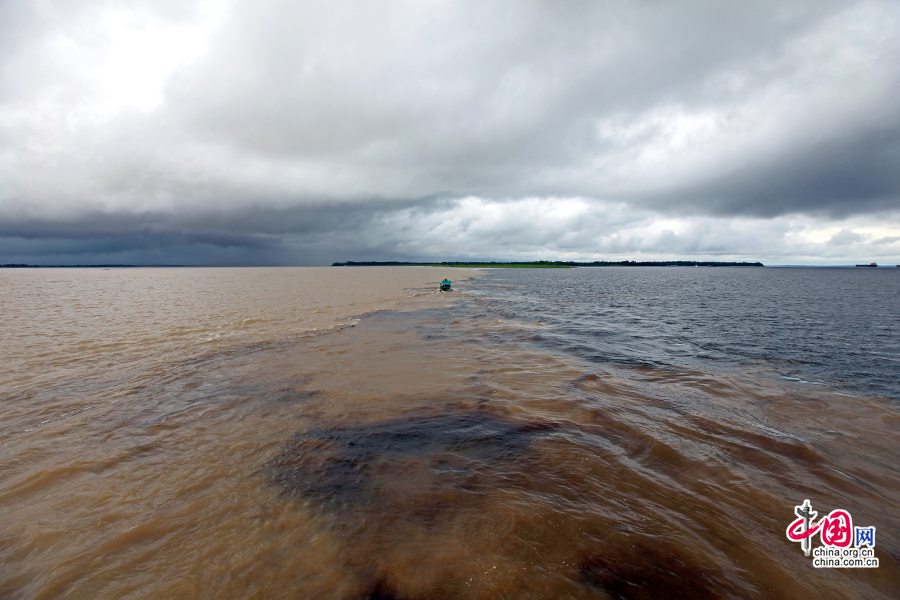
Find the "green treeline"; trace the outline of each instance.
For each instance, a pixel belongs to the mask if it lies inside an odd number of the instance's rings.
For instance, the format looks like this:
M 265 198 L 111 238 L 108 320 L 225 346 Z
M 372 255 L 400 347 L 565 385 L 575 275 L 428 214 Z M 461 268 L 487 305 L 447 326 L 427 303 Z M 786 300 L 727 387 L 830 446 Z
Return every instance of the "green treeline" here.
M 586 262 L 564 261 L 501 262 L 455 262 L 449 261 L 433 263 L 417 262 L 383 261 L 348 261 L 344 262 L 336 262 L 331 266 L 428 266 L 476 268 L 549 268 L 598 267 L 713 267 L 764 267 L 761 262 L 727 262 L 705 261 L 600 261 Z

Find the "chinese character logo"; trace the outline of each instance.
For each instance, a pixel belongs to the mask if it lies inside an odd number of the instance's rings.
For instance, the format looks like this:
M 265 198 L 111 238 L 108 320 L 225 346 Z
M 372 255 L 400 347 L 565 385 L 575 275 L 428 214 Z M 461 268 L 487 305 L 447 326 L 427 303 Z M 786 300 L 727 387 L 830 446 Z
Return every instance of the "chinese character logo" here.
M 874 548 L 875 544 L 875 526 L 869 527 L 855 527 L 856 535 L 856 540 L 855 544 L 858 548 L 864 545 Z
M 787 526 L 786 537 L 791 541 L 800 543 L 805 556 L 814 555 L 814 567 L 878 567 L 878 558 L 874 558 L 875 536 L 875 527 L 853 527 L 850 513 L 840 509 L 833 510 L 816 522 L 818 512 L 813 510 L 810 502 L 807 498 L 801 505 L 793 507 L 797 518 Z M 812 541 L 817 533 L 823 545 L 812 551 Z

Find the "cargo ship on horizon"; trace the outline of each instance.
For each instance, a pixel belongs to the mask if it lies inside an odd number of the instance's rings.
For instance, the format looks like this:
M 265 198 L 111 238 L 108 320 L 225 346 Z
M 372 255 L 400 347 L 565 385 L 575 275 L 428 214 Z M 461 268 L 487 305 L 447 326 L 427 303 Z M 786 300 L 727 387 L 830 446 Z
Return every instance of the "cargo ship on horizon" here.
M 878 265 L 874 262 L 867 264 L 860 264 L 854 265 L 857 267 L 861 267 L 876 268 Z

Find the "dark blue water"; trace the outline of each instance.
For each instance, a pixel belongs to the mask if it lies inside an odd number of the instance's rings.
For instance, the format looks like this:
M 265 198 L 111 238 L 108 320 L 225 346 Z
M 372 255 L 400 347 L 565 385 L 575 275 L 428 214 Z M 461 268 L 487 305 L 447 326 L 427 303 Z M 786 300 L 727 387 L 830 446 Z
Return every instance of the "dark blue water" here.
M 900 400 L 900 269 L 806 268 L 648 268 L 493 269 L 477 286 L 505 318 L 543 323 L 539 343 L 593 361 L 680 368 L 687 367 L 733 370 L 745 368 L 770 369 L 779 376 L 795 381 L 825 384 L 846 392 Z

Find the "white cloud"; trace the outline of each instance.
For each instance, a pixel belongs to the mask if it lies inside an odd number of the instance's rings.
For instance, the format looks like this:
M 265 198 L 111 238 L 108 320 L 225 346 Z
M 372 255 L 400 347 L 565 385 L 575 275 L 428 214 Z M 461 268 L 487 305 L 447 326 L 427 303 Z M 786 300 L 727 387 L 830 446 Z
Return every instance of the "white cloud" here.
M 362 248 L 388 243 L 404 256 L 450 256 L 467 258 L 593 260 L 618 259 L 667 259 L 674 255 L 689 259 L 762 261 L 771 264 L 810 262 L 821 264 L 846 264 L 869 257 L 888 262 L 896 259 L 900 244 L 875 237 L 886 231 L 900 231 L 900 212 L 878 218 L 860 217 L 837 222 L 813 220 L 795 215 L 770 219 L 696 216 L 668 217 L 648 209 L 636 210 L 623 203 L 590 201 L 580 198 L 528 198 L 514 201 L 496 202 L 470 197 L 428 211 L 412 208 L 390 212 L 374 220 L 356 244 Z M 833 241 L 836 236 L 845 245 L 852 242 L 854 254 L 849 255 Z
M 338 205 L 366 242 L 360 249 L 518 257 L 541 252 L 585 258 L 625 254 L 796 257 L 830 260 L 842 249 L 867 250 L 898 234 L 897 221 L 878 222 L 870 215 L 893 215 L 900 204 L 900 98 L 900 7 L 889 1 L 790 0 L 786 2 L 659 4 L 613 0 L 601 3 L 421 2 L 394 0 L 383 3 L 267 0 L 142 1 L 126 5 L 89 0 L 14 2 L 0 8 L 0 215 L 7 222 L 82 223 L 88 214 L 104 214 L 122 222 L 161 219 L 171 228 L 199 227 L 196 215 L 254 210 L 269 214 Z M 321 248 L 338 247 L 342 234 L 312 219 Z M 845 227 L 862 237 L 851 244 L 826 243 Z M 308 247 L 312 230 L 298 226 L 306 238 L 284 238 L 283 247 Z M 251 235 L 269 236 L 265 226 Z

